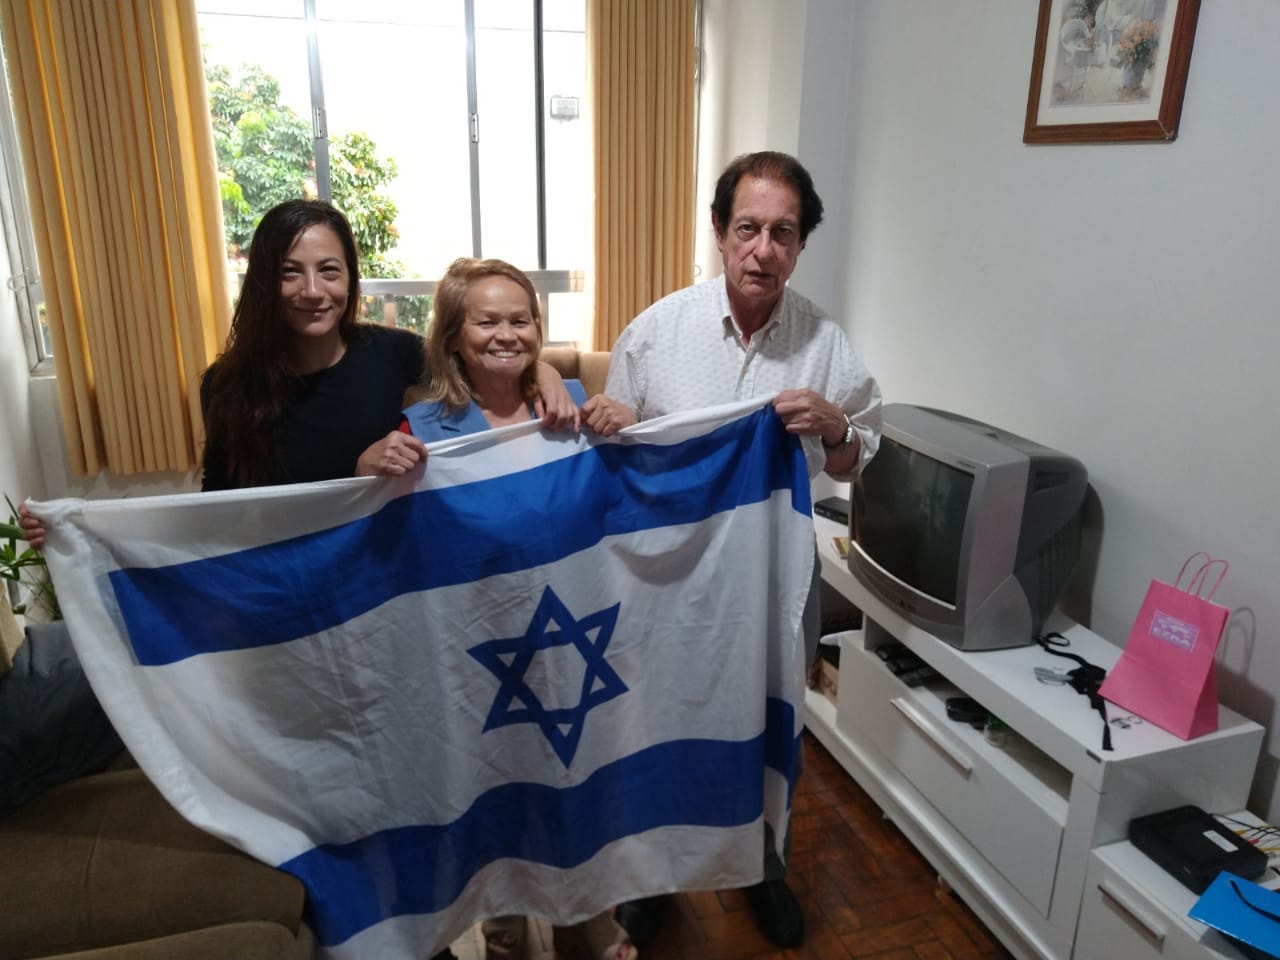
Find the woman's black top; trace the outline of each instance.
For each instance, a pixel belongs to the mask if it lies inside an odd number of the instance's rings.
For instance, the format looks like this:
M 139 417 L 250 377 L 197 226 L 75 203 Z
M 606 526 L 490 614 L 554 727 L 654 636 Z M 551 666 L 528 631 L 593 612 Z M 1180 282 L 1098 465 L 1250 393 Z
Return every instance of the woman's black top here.
M 344 356 L 332 367 L 304 376 L 282 418 L 276 435 L 283 483 L 318 481 L 353 476 L 358 458 L 372 444 L 399 426 L 404 391 L 420 379 L 424 366 L 422 339 L 412 331 L 364 324 L 348 343 Z M 227 474 L 227 452 L 211 442 L 206 446 L 202 491 L 232 489 L 238 486 Z M 201 387 L 202 408 L 207 416 L 212 392 L 211 369 L 205 373 Z

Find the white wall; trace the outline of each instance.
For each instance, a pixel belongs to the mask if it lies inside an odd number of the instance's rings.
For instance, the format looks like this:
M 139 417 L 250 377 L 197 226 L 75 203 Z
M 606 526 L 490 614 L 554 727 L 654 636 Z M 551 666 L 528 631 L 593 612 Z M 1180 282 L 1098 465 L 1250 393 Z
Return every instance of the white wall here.
M 795 108 L 801 97 L 806 0 L 704 0 L 697 159 L 695 268 L 697 279 L 720 275 L 722 266 L 711 223 L 710 208 L 716 178 L 729 161 L 741 153 L 770 149 L 796 153 L 801 113 Z
M 8 495 L 16 504 L 29 495 L 44 496 L 44 487 L 36 453 L 36 445 L 28 397 L 29 363 L 14 293 L 6 287 L 0 287 L 0 493 Z M 4 231 L 0 230 L 0 276 L 8 277 L 8 255 L 5 246 Z M 7 509 L 0 498 L 0 519 L 7 519 Z
M 0 492 L 8 495 L 17 503 L 31 491 L 41 496 L 43 487 L 34 453 L 35 446 L 30 423 L 26 389 L 27 377 L 27 360 L 12 294 L 0 298 Z
M 1223 701 L 1270 728 L 1251 806 L 1274 821 L 1280 816 L 1276 695 L 1280 680 L 1280 516 L 1274 491 L 1280 462 L 1271 398 L 1280 340 L 1271 280 L 1279 267 L 1280 182 L 1273 173 L 1280 147 L 1273 88 L 1280 5 L 1271 0 L 1205 4 L 1201 10 L 1179 137 L 1174 143 L 1027 147 L 1021 141 L 1038 4 L 1020 0 L 949 5 L 915 0 L 856 0 L 848 49 L 813 39 L 850 36 L 846 5 L 810 0 L 799 128 L 843 125 L 848 135 L 842 180 L 833 183 L 825 161 L 819 190 L 849 198 L 845 218 L 822 227 L 844 259 L 835 272 L 840 291 L 827 301 L 880 381 L 887 400 L 937 404 L 993 423 L 1072 453 L 1091 470 L 1093 557 L 1066 601 L 1070 614 L 1122 644 L 1151 577 L 1172 579 L 1186 555 L 1201 548 L 1230 561 L 1231 571 L 1216 599 L 1234 609 L 1220 652 L 1218 678 Z M 838 118 L 830 108 L 838 95 L 810 96 L 845 70 L 852 63 L 846 108 Z

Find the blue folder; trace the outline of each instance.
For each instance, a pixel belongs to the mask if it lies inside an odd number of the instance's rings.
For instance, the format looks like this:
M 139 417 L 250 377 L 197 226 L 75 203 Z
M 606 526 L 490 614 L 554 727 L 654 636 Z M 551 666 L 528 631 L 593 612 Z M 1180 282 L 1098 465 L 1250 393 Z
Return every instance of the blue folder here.
M 1190 917 L 1216 929 L 1245 946 L 1250 956 L 1280 958 L 1280 893 L 1265 888 L 1226 871 L 1221 871 L 1188 913 Z

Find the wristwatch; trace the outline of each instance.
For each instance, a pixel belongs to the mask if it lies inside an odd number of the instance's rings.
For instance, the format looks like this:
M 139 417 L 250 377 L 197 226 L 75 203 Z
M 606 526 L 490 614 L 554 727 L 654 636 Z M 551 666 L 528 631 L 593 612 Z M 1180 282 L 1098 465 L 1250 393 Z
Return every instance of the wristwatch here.
M 846 428 L 841 440 L 835 444 L 828 444 L 824 438 L 823 443 L 824 447 L 831 450 L 843 449 L 849 447 L 854 441 L 856 434 L 854 423 L 848 415 L 844 414 Z

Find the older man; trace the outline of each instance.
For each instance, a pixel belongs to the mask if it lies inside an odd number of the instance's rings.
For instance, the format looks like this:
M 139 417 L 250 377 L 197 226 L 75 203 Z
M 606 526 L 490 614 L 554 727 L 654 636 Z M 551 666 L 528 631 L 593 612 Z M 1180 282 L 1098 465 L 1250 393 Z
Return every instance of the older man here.
M 712 206 L 712 221 L 723 262 L 723 275 L 673 293 L 646 309 L 627 327 L 613 348 L 605 392 L 582 407 L 586 424 L 606 436 L 646 418 L 753 397 L 769 396 L 787 431 L 800 435 L 812 476 L 823 469 L 838 480 L 849 480 L 878 449 L 882 403 L 876 382 L 851 349 L 844 332 L 811 301 L 786 286 L 809 235 L 822 219 L 823 207 L 807 171 L 793 156 L 763 151 L 736 158 L 718 179 Z M 773 851 L 772 837 L 766 837 L 765 880 L 745 891 L 760 930 L 779 946 L 797 946 L 803 939 L 803 913 L 785 881 L 785 863 Z M 638 948 L 646 946 L 656 935 L 663 899 L 653 898 L 620 905 L 616 914 Z M 805 611 L 806 641 L 817 645 L 816 588 Z

